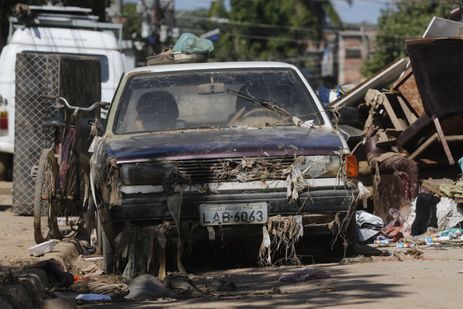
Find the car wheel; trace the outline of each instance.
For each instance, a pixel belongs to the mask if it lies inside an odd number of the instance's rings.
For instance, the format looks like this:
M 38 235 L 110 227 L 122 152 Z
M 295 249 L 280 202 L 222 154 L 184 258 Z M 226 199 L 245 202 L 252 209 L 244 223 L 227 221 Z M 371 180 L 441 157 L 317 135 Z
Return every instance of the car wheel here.
M 99 215 L 97 215 L 97 242 L 99 247 L 97 251 L 101 252 L 104 258 L 103 265 L 103 270 L 108 274 L 113 274 L 115 271 L 115 258 L 114 251 L 106 234 L 102 226 L 101 220 Z

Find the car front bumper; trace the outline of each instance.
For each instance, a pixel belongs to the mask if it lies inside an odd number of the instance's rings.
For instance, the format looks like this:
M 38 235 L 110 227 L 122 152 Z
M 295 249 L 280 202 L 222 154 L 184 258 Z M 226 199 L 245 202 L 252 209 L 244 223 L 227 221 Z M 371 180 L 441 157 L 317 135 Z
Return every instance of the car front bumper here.
M 347 212 L 356 200 L 357 191 L 343 187 L 336 189 L 332 188 L 328 189 L 321 189 L 313 190 L 300 194 L 299 203 L 289 204 L 285 191 L 271 192 L 236 193 L 216 194 L 184 193 L 181 211 L 181 220 L 188 220 L 199 221 L 199 205 L 204 204 L 227 204 L 248 203 L 265 202 L 268 206 L 268 216 L 281 215 L 314 214 L 326 214 L 342 212 Z M 124 198 L 122 206 L 112 207 L 110 211 L 111 222 L 143 222 L 156 224 L 166 220 L 172 220 L 166 201 L 166 196 L 151 194 L 140 194 L 128 198 Z

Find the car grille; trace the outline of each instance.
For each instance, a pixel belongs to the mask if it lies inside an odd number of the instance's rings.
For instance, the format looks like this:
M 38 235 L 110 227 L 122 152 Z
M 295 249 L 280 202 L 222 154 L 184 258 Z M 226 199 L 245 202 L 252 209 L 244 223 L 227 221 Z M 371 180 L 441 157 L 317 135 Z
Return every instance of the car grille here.
M 267 180 L 286 179 L 287 171 L 294 161 L 294 157 L 251 157 L 249 158 L 223 159 L 189 160 L 175 161 L 170 162 L 175 165 L 181 175 L 193 183 L 215 182 L 234 181 L 250 181 Z

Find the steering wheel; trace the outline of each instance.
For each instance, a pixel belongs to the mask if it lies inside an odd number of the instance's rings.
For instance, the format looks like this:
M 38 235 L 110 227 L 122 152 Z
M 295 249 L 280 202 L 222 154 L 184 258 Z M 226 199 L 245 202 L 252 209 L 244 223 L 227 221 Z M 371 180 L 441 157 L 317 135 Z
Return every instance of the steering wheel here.
M 243 114 L 245 110 L 245 107 L 242 107 L 234 117 L 233 115 L 233 117 L 229 122 L 228 120 L 227 126 L 231 126 L 232 125 L 239 119 L 240 119 Z
M 257 116 L 260 114 L 269 115 L 269 117 L 274 118 L 275 118 L 275 113 L 268 109 L 263 107 L 254 109 L 244 113 L 245 109 L 244 106 L 227 124 L 227 126 L 230 126 L 241 120 L 243 120 L 249 117 Z
M 258 116 L 258 115 L 263 113 L 267 114 L 271 114 L 273 115 L 276 113 L 266 108 L 260 107 L 262 108 L 259 108 L 253 109 L 246 113 L 240 118 L 247 118 L 253 116 Z

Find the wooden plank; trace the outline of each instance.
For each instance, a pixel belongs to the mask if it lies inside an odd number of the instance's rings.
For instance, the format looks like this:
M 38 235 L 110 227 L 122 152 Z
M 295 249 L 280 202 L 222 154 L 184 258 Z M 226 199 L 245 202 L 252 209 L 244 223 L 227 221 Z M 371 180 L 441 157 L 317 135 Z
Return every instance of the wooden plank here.
M 439 139 L 443 147 L 444 151 L 446 155 L 450 165 L 454 165 L 455 163 L 454 159 L 447 142 L 446 138 L 444 134 L 441 126 L 438 117 L 433 117 L 433 119 L 436 129 Z
M 377 146 L 384 149 L 384 148 L 394 146 L 396 144 L 396 140 L 397 139 L 393 138 L 392 139 L 380 141 L 377 142 L 376 145 Z
M 399 131 L 391 128 L 387 128 L 386 130 L 385 128 L 385 132 L 387 136 L 397 137 L 404 131 Z
M 389 101 L 385 95 L 383 94 L 382 93 L 383 99 L 382 104 L 384 107 L 393 125 L 396 130 L 402 130 L 402 131 L 406 129 L 406 126 L 404 126 L 403 122 L 400 121 L 395 112 Z
M 420 161 L 427 165 L 435 165 L 439 163 L 437 162 L 429 159 L 423 158 L 421 158 Z
M 375 89 L 369 89 L 366 93 L 364 98 L 365 102 L 369 105 L 374 105 L 375 101 L 377 101 L 380 96 L 381 96 L 381 92 Z
M 397 96 L 397 98 L 402 109 L 407 119 L 409 125 L 410 125 L 416 121 L 417 119 L 416 115 L 410 110 L 406 102 L 399 96 Z
M 445 139 L 449 142 L 454 142 L 463 141 L 463 135 L 452 135 L 450 136 L 445 136 Z
M 400 123 L 401 127 L 405 128 L 403 129 L 405 130 L 408 126 L 407 122 L 403 119 L 402 118 L 398 118 L 398 122 Z
M 388 136 L 386 134 L 383 130 L 378 130 L 376 134 L 378 137 L 378 141 L 381 142 L 386 141 L 388 140 Z
M 412 160 L 422 153 L 426 148 L 427 148 L 433 143 L 438 140 L 438 136 L 437 133 L 435 133 L 429 138 L 414 151 L 408 158 Z

